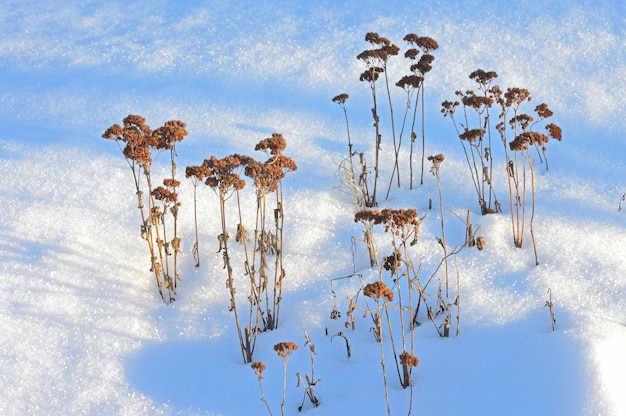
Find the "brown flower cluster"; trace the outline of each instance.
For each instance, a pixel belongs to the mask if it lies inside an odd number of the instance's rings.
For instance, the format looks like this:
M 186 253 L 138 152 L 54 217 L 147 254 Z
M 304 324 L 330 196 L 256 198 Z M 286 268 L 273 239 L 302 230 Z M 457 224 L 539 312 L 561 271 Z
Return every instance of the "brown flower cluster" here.
M 460 101 L 454 101 L 454 102 L 446 100 L 442 102 L 442 106 L 441 113 L 442 113 L 444 117 L 449 116 L 453 116 L 455 111 L 456 107 L 460 105 Z
M 493 71 L 485 71 L 481 69 L 477 69 L 470 74 L 469 78 L 475 81 L 479 84 L 485 87 L 490 84 L 492 80 L 498 77 L 497 73 Z
M 177 201 L 177 193 L 170 190 L 166 188 L 160 186 L 156 188 L 150 193 L 155 197 L 155 199 L 162 201 L 166 203 L 172 203 Z
M 245 168 L 245 175 L 251 178 L 258 189 L 265 193 L 273 192 L 278 189 L 278 183 L 284 178 L 286 171 L 292 171 L 298 169 L 292 159 L 282 156 L 273 160 L 274 164 L 269 161 L 264 163 L 253 160 L 249 162 Z
M 185 172 L 187 178 L 193 177 L 198 180 L 200 181 L 204 181 L 206 177 L 210 174 L 208 170 L 205 166 L 187 166 Z
M 390 56 L 398 55 L 399 51 L 399 47 L 392 43 L 388 38 L 379 36 L 378 33 L 372 32 L 368 32 L 365 37 L 365 40 L 373 46 L 375 45 L 379 48 L 365 50 L 357 55 L 357 59 L 362 61 L 366 64 L 367 68 L 360 76 L 360 81 L 364 81 L 374 83 L 378 78 L 380 73 L 384 72 L 384 68 Z
M 340 105 L 344 105 L 347 100 L 349 97 L 349 95 L 345 93 L 343 93 L 333 97 L 332 101 Z
M 535 108 L 535 112 L 542 118 L 547 118 L 552 117 L 553 113 L 548 107 L 546 103 L 542 103 Z
M 423 76 L 413 75 L 408 75 L 401 78 L 395 85 L 407 91 L 409 91 L 414 88 L 419 88 L 421 84 L 424 80 Z
M 392 272 L 393 275 L 399 270 L 402 263 L 402 254 L 400 251 L 396 251 L 391 255 L 384 257 L 383 262 L 383 268 L 388 271 Z
M 429 37 L 420 37 L 415 34 L 408 34 L 402 39 L 412 46 L 405 53 L 405 57 L 413 61 L 417 60 L 421 50 L 422 54 L 417 63 L 415 63 L 410 66 L 410 70 L 416 74 L 423 76 L 432 69 L 432 65 L 431 65 L 435 58 L 429 53 L 438 48 L 438 43 L 433 39 Z
M 245 185 L 245 181 L 241 179 L 235 171 L 245 164 L 247 157 L 234 154 L 218 160 L 214 155 L 209 159 L 205 159 L 202 166 L 205 169 L 206 177 L 205 183 L 212 188 L 218 188 L 223 192 L 227 192 L 231 189 L 238 190 L 242 189 Z
M 459 135 L 460 140 L 465 140 L 470 143 L 473 143 L 476 139 L 481 138 L 483 137 L 487 130 L 483 129 L 466 129 L 464 132 Z
M 386 224 L 392 228 L 401 228 L 409 225 L 418 226 L 419 224 L 418 214 L 416 209 L 392 209 L 388 208 L 381 211 L 375 210 L 361 210 L 355 214 L 355 222 L 360 222 L 364 224 L 372 224 L 376 225 L 381 224 Z
M 511 88 L 507 88 L 507 92 L 504 95 L 504 100 L 502 101 L 505 107 L 518 107 L 525 101 L 531 101 L 532 97 L 529 91 L 526 89 L 515 87 Z M 499 89 L 491 89 L 496 93 L 500 93 Z
M 251 363 L 251 367 L 254 371 L 255 369 L 255 374 L 256 374 L 259 380 L 263 379 L 262 374 L 265 371 L 266 367 L 263 362 L 259 361 Z
M 394 293 L 388 288 L 386 284 L 380 281 L 375 281 L 377 282 L 370 283 L 365 286 L 363 290 L 363 294 L 368 297 L 375 299 L 379 299 L 384 297 L 388 302 L 393 301 Z
M 464 92 L 460 91 L 456 91 L 455 94 L 460 97 L 462 102 L 464 106 L 472 108 L 478 112 L 481 112 L 483 108 L 490 108 L 494 101 L 494 98 L 490 96 L 485 96 L 477 95 L 473 90 L 468 90 Z
M 445 159 L 443 155 L 442 154 L 438 154 L 436 155 L 432 155 L 427 157 L 427 159 L 433 163 L 434 165 L 438 165 L 442 163 L 444 160 Z
M 415 356 L 405 351 L 400 354 L 400 362 L 402 366 L 406 365 L 409 367 L 417 367 L 419 364 L 419 359 Z
M 360 81 L 364 81 L 372 83 L 378 80 L 380 72 L 381 74 L 385 70 L 381 67 L 372 67 L 364 71 L 360 76 Z
M 110 127 L 103 133 L 102 138 L 124 142 L 126 145 L 123 151 L 124 156 L 129 159 L 139 162 L 144 168 L 148 168 L 152 162 L 151 149 L 171 149 L 176 142 L 182 141 L 187 134 L 184 122 L 176 120 L 166 122 L 164 126 L 153 132 L 149 126 L 145 124 L 146 119 L 142 116 L 130 114 L 123 121 L 123 126 L 115 124 Z
M 167 122 L 161 127 L 154 131 L 154 135 L 156 136 L 157 146 L 158 149 L 172 149 L 176 143 L 182 141 L 188 133 L 186 130 L 186 125 L 184 122 L 177 120 Z
M 531 116 L 523 113 L 513 117 L 509 122 L 511 126 L 511 128 L 515 128 L 516 124 L 517 126 L 518 124 L 523 131 L 527 130 L 530 125 L 534 120 L 535 119 Z
M 417 73 L 424 75 L 432 70 L 432 63 L 435 59 L 433 55 L 427 53 L 422 55 L 420 59 L 417 63 L 410 66 L 410 70 Z
M 279 343 L 274 345 L 274 350 L 278 355 L 280 357 L 284 359 L 291 355 L 292 352 L 298 349 L 298 347 L 295 343 L 291 342 L 281 342 Z
M 550 137 L 556 140 L 561 141 L 562 137 L 562 131 L 561 129 L 558 125 L 551 123 L 545 126 L 545 127 L 548 132 Z
M 164 179 L 163 182 L 164 185 L 168 187 L 175 188 L 180 186 L 180 182 L 178 180 L 172 179 Z
M 270 154 L 275 156 L 277 155 L 281 155 L 283 150 L 286 148 L 286 141 L 281 133 L 272 133 L 272 137 L 261 140 L 255 147 L 255 150 L 260 151 L 258 150 L 268 151 L 269 149 Z
M 520 134 L 512 141 L 509 144 L 511 150 L 516 151 L 522 151 L 527 150 L 530 145 L 534 145 L 541 146 L 548 142 L 549 138 L 545 135 L 541 133 L 531 131 L 527 131 Z
M 403 40 L 421 49 L 426 53 L 438 49 L 439 45 L 435 40 L 429 37 L 421 37 L 415 34 L 406 34 Z

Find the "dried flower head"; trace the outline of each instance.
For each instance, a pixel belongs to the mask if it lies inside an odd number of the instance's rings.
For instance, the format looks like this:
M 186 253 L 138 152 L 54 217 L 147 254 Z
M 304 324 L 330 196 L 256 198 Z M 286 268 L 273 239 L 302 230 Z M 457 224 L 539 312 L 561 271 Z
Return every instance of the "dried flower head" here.
M 210 173 L 206 167 L 204 166 L 187 166 L 185 172 L 186 177 L 188 178 L 193 177 L 197 180 L 202 181 L 206 180 L 205 179 Z
M 384 219 L 383 215 L 377 210 L 361 210 L 355 214 L 355 222 L 360 222 L 364 224 L 379 224 L 383 223 Z
M 473 80 L 479 84 L 484 87 L 488 86 L 492 80 L 498 77 L 497 73 L 493 71 L 485 71 L 481 69 L 477 69 L 470 74 L 469 78 Z
M 274 345 L 274 349 L 280 357 L 284 359 L 290 356 L 292 352 L 298 349 L 298 347 L 295 343 L 291 342 L 281 342 L 279 343 Z
M 164 178 L 163 183 L 165 186 L 175 188 L 180 186 L 180 182 L 174 179 L 165 179 Z
M 286 147 L 286 141 L 281 133 L 272 133 L 272 137 L 261 140 L 255 147 L 255 150 L 260 151 L 258 150 L 268 151 L 272 155 L 280 155 Z
M 168 203 L 176 202 L 177 198 L 177 193 L 163 187 L 156 187 L 151 193 L 155 198 L 155 199 Z
M 251 365 L 251 367 L 254 371 L 255 369 L 255 373 L 260 381 L 263 378 L 261 374 L 265 371 L 266 367 L 261 361 L 257 361 L 259 362 L 253 362 Z
M 156 147 L 159 149 L 172 149 L 176 143 L 182 141 L 188 133 L 186 130 L 186 124 L 179 120 L 173 120 L 167 122 L 161 127 L 154 131 L 156 142 Z
M 384 299 L 389 302 L 393 301 L 394 293 L 388 288 L 386 284 L 380 281 L 375 281 L 377 282 L 370 283 L 365 286 L 363 290 L 363 294 L 368 297 L 375 299 L 385 298 Z
M 424 79 L 422 76 L 414 75 L 409 75 L 401 78 L 395 85 L 408 91 L 409 91 L 415 88 L 419 88 Z
M 464 132 L 459 135 L 459 138 L 466 141 L 470 143 L 473 143 L 476 139 L 481 138 L 483 137 L 487 130 L 483 129 L 466 129 Z
M 438 49 L 439 46 L 437 42 L 433 39 L 429 37 L 423 36 L 425 37 L 419 37 L 415 43 L 418 47 L 419 47 L 426 53 Z
M 400 354 L 400 362 L 402 366 L 406 365 L 409 367 L 417 367 L 419 363 L 419 359 L 415 356 L 405 351 Z
M 345 104 L 345 103 L 349 97 L 349 95 L 345 93 L 343 93 L 333 97 L 332 101 L 341 105 Z
M 556 140 L 561 141 L 562 137 L 562 131 L 561 129 L 558 125 L 551 123 L 545 126 L 545 127 L 548 132 L 550 137 Z
M 454 101 L 454 102 L 446 100 L 442 102 L 442 106 L 441 113 L 442 111 L 444 117 L 448 116 L 453 116 L 455 111 L 456 107 L 460 105 L 460 101 Z
M 527 150 L 530 145 L 542 146 L 549 141 L 549 138 L 545 135 L 541 133 L 529 131 L 520 134 L 511 142 L 509 144 L 510 149 L 514 151 L 522 151 Z
M 396 251 L 391 255 L 384 257 L 383 262 L 383 268 L 388 271 L 389 271 L 393 274 L 396 274 L 400 268 L 402 260 L 402 254 L 400 251 Z
M 434 59 L 434 56 L 426 53 L 421 56 L 417 64 L 411 65 L 410 70 L 424 75 L 429 72 L 432 68 L 432 63 Z
M 533 100 L 532 99 L 530 92 L 526 89 L 514 87 L 512 88 L 507 88 L 507 92 L 504 95 L 504 105 L 507 107 L 512 107 L 516 108 L 524 102 Z
M 517 126 L 518 124 L 523 131 L 527 130 L 530 125 L 534 120 L 535 119 L 531 116 L 523 113 L 513 117 L 509 122 L 511 126 L 511 128 L 515 128 L 516 124 Z
M 548 107 L 546 103 L 542 103 L 535 108 L 535 112 L 539 115 L 540 118 L 547 118 L 552 117 L 553 113 Z
M 442 154 L 438 154 L 436 155 L 428 156 L 427 159 L 433 163 L 433 164 L 438 165 L 443 162 L 445 158 L 444 157 Z
M 387 232 L 390 229 L 397 230 L 407 226 L 412 226 L 414 227 L 419 225 L 419 221 L 418 214 L 416 209 L 384 209 L 380 214 L 382 222 L 387 225 L 386 230 Z
M 213 188 L 219 188 L 223 193 L 227 192 L 231 189 L 238 190 L 242 189 L 245 185 L 245 181 L 243 181 L 235 171 L 241 167 L 247 159 L 236 154 L 225 157 L 222 159 L 217 159 L 214 155 L 209 159 L 205 159 L 202 166 L 206 169 L 207 177 L 205 181 L 206 184 Z

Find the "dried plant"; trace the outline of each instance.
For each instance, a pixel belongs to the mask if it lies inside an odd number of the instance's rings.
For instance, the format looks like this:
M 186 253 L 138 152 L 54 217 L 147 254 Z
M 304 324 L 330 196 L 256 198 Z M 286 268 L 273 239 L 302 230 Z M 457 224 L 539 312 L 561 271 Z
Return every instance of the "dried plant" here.
M 317 384 L 317 383 L 322 380 L 315 378 L 315 373 L 314 358 L 317 354 L 315 350 L 315 345 L 312 343 L 304 325 L 302 325 L 306 341 L 305 346 L 308 346 L 309 348 L 311 360 L 311 374 L 306 373 L 304 382 L 300 374 L 301 373 L 296 373 L 298 380 L 297 388 L 302 385 L 304 389 L 304 396 L 301 404 L 298 409 L 298 411 L 301 411 L 304 405 L 305 398 L 308 397 L 313 407 L 319 407 L 319 400 L 316 396 L 313 389 Z
M 262 375 L 266 368 L 265 363 L 264 365 L 262 361 L 252 362 L 251 367 L 257 376 L 259 383 L 261 394 L 261 401 L 263 401 L 270 416 L 273 416 L 268 402 L 265 396 L 264 390 L 262 385 L 263 375 Z
M 177 120 L 167 122 L 161 127 L 154 131 L 147 125 L 144 117 L 137 115 L 128 115 L 123 121 L 122 125 L 114 124 L 105 131 L 102 137 L 116 142 L 132 172 L 141 218 L 141 237 L 146 240 L 149 249 L 151 266 L 150 271 L 154 273 L 158 291 L 163 301 L 167 303 L 174 302 L 177 283 L 180 279 L 178 271 L 178 256 L 181 251 L 181 240 L 178 234 L 178 215 L 180 204 L 176 190 L 180 186 L 180 182 L 176 180 L 175 145 L 184 139 L 187 134 L 185 123 Z M 169 152 L 171 176 L 163 180 L 163 186 L 153 187 L 152 168 L 154 160 L 163 152 Z M 144 195 L 146 196 L 147 207 L 144 202 Z M 145 176 L 145 183 L 141 178 Z
M 283 397 L 281 405 L 281 414 L 284 416 L 285 405 L 286 397 L 286 383 L 287 375 L 286 371 L 287 365 L 289 358 L 293 352 L 298 349 L 298 346 L 292 342 L 281 342 L 274 345 L 274 350 L 281 359 L 283 364 Z
M 427 159 L 432 162 L 431 173 L 436 177 L 439 196 L 439 201 L 441 224 L 441 230 L 442 234 L 438 241 L 442 248 L 444 254 L 445 278 L 445 284 L 446 298 L 449 294 L 449 274 L 448 253 L 445 230 L 445 218 L 444 214 L 442 193 L 440 171 L 441 164 L 444 160 L 444 156 L 441 154 L 430 156 Z
M 238 337 L 244 363 L 251 363 L 256 341 L 256 337 L 259 330 L 260 310 L 254 297 L 255 289 L 254 284 L 251 285 L 250 311 L 248 325 L 242 329 L 237 306 L 234 272 L 231 257 L 229 253 L 229 242 L 228 221 L 226 203 L 234 194 L 236 198 L 239 216 L 241 216 L 240 191 L 245 185 L 245 181 L 241 179 L 238 172 L 249 162 L 249 158 L 235 154 L 218 160 L 214 155 L 209 159 L 205 159 L 202 165 L 206 178 L 204 183 L 212 188 L 218 197 L 219 201 L 221 232 L 217 237 L 219 245 L 218 250 L 221 254 L 227 275 L 226 286 L 229 290 L 230 300 L 229 311 L 233 312 L 235 319 Z
M 352 194 L 356 196 L 356 189 L 360 191 L 356 198 L 360 208 L 373 207 L 377 206 L 377 193 L 380 174 L 380 152 L 383 138 L 380 121 L 378 81 L 383 77 L 389 111 L 390 131 L 394 152 L 394 163 L 386 196 L 387 200 L 395 175 L 400 188 L 399 156 L 409 113 L 413 108 L 410 126 L 411 147 L 409 159 L 410 187 L 413 188 L 413 148 L 417 136 L 415 129 L 418 116 L 417 110 L 421 96 L 422 110 L 421 114 L 422 124 L 422 184 L 423 175 L 425 135 L 424 130 L 424 75 L 431 70 L 434 57 L 431 52 L 439 47 L 437 42 L 428 37 L 420 37 L 414 34 L 407 34 L 404 39 L 410 47 L 404 55 L 411 62 L 409 75 L 402 77 L 395 85 L 405 91 L 407 95 L 400 133 L 396 135 L 396 125 L 388 69 L 389 58 L 398 55 L 401 49 L 385 37 L 373 32 L 368 32 L 364 40 L 369 43 L 369 47 L 357 55 L 357 59 L 365 64 L 365 70 L 360 76 L 360 81 L 368 83 L 372 96 L 373 105 L 371 109 L 374 129 L 374 176 L 372 186 L 368 184 L 368 171 L 364 155 L 360 153 L 359 160 L 361 168 L 357 175 L 353 158 L 357 153 L 353 149 L 345 103 L 349 96 L 344 93 L 336 96 L 331 100 L 340 105 L 343 110 L 347 128 L 349 157 L 345 167 L 342 163 L 338 174 L 340 181 L 350 185 L 358 183 L 358 187 L 348 186 Z
M 551 292 L 551 288 L 550 287 L 547 291 L 549 298 L 546 302 L 544 307 L 548 307 L 549 309 L 550 316 L 551 320 L 552 330 L 555 331 L 556 321 L 555 315 L 553 310 L 554 304 L 552 300 Z
M 376 306 L 373 312 L 376 317 L 375 321 L 376 327 L 375 331 L 379 334 L 379 342 L 381 353 L 381 362 L 383 377 L 386 403 L 388 416 L 391 415 L 388 384 L 385 366 L 385 357 L 383 337 L 382 322 L 380 313 L 381 309 L 386 309 L 387 302 L 393 301 L 394 293 L 388 288 L 386 284 L 380 281 L 377 281 L 366 285 L 363 290 L 363 295 L 374 300 Z
M 342 331 L 339 331 L 339 332 L 331 337 L 331 341 L 332 343 L 332 339 L 336 336 L 343 338 L 345 342 L 346 348 L 347 358 L 350 359 L 351 355 L 351 350 L 348 338 L 347 337 Z
M 205 181 L 208 174 L 207 169 L 203 166 L 188 166 L 185 171 L 186 177 L 191 178 L 193 186 L 194 192 L 194 217 L 195 239 L 194 245 L 192 249 L 192 254 L 194 258 L 195 262 L 195 267 L 200 267 L 199 244 L 198 226 L 197 207 L 197 185 Z
M 271 137 L 263 140 L 256 145 L 255 150 L 267 152 L 268 159 L 263 163 L 250 160 L 245 169 L 245 175 L 252 179 L 256 190 L 256 220 L 252 263 L 254 269 L 258 259 L 256 270 L 259 274 L 260 281 L 259 285 L 263 293 L 259 293 L 259 299 L 265 298 L 265 310 L 264 317 L 265 329 L 272 330 L 278 327 L 283 285 L 283 281 L 286 274 L 283 265 L 283 240 L 284 218 L 284 206 L 282 180 L 287 172 L 298 170 L 297 166 L 293 160 L 283 154 L 287 142 L 280 133 L 273 133 Z M 267 255 L 274 255 L 273 274 L 273 279 L 271 283 L 267 274 L 269 266 Z M 276 200 L 275 205 L 268 210 L 267 196 L 271 193 L 275 194 Z M 273 219 L 273 232 L 268 229 L 268 223 Z M 269 301 L 269 293 L 271 287 L 272 301 Z M 274 212 L 272 217 L 267 216 L 268 212 Z
M 495 100 L 491 85 L 497 74 L 493 71 L 486 71 L 479 69 L 470 74 L 469 78 L 475 81 L 478 85 L 478 91 L 469 90 L 465 91 L 455 91 L 461 101 L 443 101 L 442 108 L 443 117 L 450 117 L 462 145 L 472 181 L 477 195 L 479 204 L 483 215 L 500 211 L 500 204 L 497 199 L 493 185 L 493 150 L 492 143 L 490 110 Z M 455 119 L 456 108 L 462 104 L 463 112 L 461 116 L 462 122 Z
M 408 34 L 402 39 L 408 43 L 409 47 L 405 52 L 405 58 L 410 59 L 410 74 L 402 77 L 395 85 L 403 90 L 407 93 L 405 110 L 398 146 L 395 150 L 395 163 L 394 168 L 396 171 L 398 179 L 398 187 L 400 187 L 400 176 L 398 168 L 398 160 L 400 148 L 406 123 L 407 115 L 412 107 L 413 110 L 411 119 L 410 136 L 411 140 L 410 144 L 409 163 L 410 189 L 413 189 L 413 155 L 417 134 L 415 130 L 417 118 L 417 108 L 421 107 L 421 165 L 420 184 L 423 184 L 425 149 L 425 116 L 424 93 L 424 81 L 427 73 L 432 70 L 432 63 L 435 59 L 431 52 L 438 49 L 438 43 L 433 39 L 429 37 L 421 37 L 415 34 Z
M 500 135 L 505 149 L 513 238 L 515 247 L 522 247 L 526 217 L 526 209 L 530 198 L 530 213 L 529 225 L 535 259 L 535 264 L 539 264 L 537 249 L 534 233 L 535 199 L 535 163 L 537 155 L 541 152 L 545 155 L 546 145 L 551 138 L 560 141 L 562 137 L 562 132 L 560 127 L 552 123 L 545 125 L 548 135 L 534 131 L 534 126 L 554 115 L 545 103 L 536 106 L 534 110 L 537 115 L 537 119 L 527 113 L 522 113 L 520 107 L 532 99 L 530 91 L 520 88 L 508 88 L 506 92 L 502 92 L 496 85 L 492 90 L 495 101 L 501 106 L 500 121 L 496 127 Z M 513 139 L 507 144 L 509 129 L 512 133 Z M 530 186 L 530 197 L 528 195 L 528 186 Z M 512 117 L 508 118 L 511 113 Z
M 213 189 L 218 197 L 220 206 L 221 233 L 217 237 L 219 245 L 218 253 L 221 253 L 227 275 L 226 286 L 229 290 L 230 298 L 229 310 L 234 313 L 240 345 L 244 362 L 251 363 L 258 332 L 277 328 L 282 295 L 283 280 L 286 274 L 283 265 L 283 235 L 284 221 L 282 180 L 286 173 L 297 169 L 295 162 L 283 154 L 287 143 L 281 134 L 275 133 L 270 137 L 260 141 L 254 149 L 265 152 L 269 157 L 266 161 L 260 162 L 248 156 L 235 154 L 219 159 L 214 156 L 204 160 L 201 166 L 191 166 L 186 169 L 187 176 L 196 181 L 202 181 Z M 247 323 L 242 327 L 237 306 L 236 275 L 245 276 L 249 284 Z M 247 183 L 241 176 L 241 172 L 251 180 L 255 189 L 254 204 L 242 205 L 240 192 Z M 229 242 L 231 232 L 235 235 L 235 241 L 242 250 L 243 263 L 240 268 L 233 264 L 230 253 L 232 248 Z M 254 233 L 249 236 L 243 220 L 243 209 L 249 206 L 254 207 L 255 219 Z M 234 195 L 236 202 L 236 210 L 227 209 L 226 204 Z M 236 227 L 231 226 L 228 218 L 230 213 L 236 213 L 237 219 Z M 274 194 L 276 198 L 275 206 L 268 204 L 268 196 Z

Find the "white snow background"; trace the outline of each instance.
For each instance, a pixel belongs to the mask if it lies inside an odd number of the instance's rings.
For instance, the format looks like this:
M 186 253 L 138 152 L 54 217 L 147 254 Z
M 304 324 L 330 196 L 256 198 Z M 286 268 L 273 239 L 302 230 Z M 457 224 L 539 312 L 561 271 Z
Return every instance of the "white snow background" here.
M 626 5 L 612 1 L 340 2 L 73 1 L 8 0 L 0 4 L 0 206 L 0 281 L 0 413 L 4 415 L 171 415 L 267 415 L 254 372 L 241 359 L 217 247 L 218 204 L 210 189 L 200 191 L 202 268 L 195 269 L 190 251 L 193 240 L 192 185 L 185 179 L 181 187 L 183 255 L 178 301 L 166 307 L 156 292 L 145 244 L 139 237 L 139 218 L 129 169 L 115 144 L 100 138 L 105 129 L 130 114 L 142 114 L 153 129 L 174 118 L 185 122 L 190 135 L 177 145 L 179 166 L 200 164 L 205 157 L 253 152 L 254 143 L 279 131 L 299 169 L 285 178 L 285 267 L 287 271 L 280 329 L 260 335 L 254 358 L 267 364 L 263 386 L 274 415 L 280 414 L 283 366 L 271 347 L 279 341 L 293 341 L 300 347 L 289 360 L 285 414 L 297 414 L 304 391 L 296 386 L 295 372 L 310 372 L 310 360 L 301 326 L 305 325 L 315 345 L 318 409 L 305 400 L 302 415 L 386 415 L 379 347 L 369 330 L 372 321 L 359 315 L 355 332 L 328 318 L 333 304 L 329 280 L 352 273 L 351 237 L 363 234 L 336 188 L 335 163 L 348 153 L 343 114 L 331 97 L 348 92 L 348 109 L 356 147 L 372 152 L 371 103 L 368 86 L 357 80 L 363 68 L 354 56 L 367 47 L 364 33 L 374 31 L 403 47 L 402 37 L 409 32 L 434 38 L 440 45 L 426 83 L 426 154 L 445 154 L 441 170 L 444 205 L 457 214 L 470 209 L 488 243 L 484 251 L 464 250 L 458 260 L 462 296 L 461 334 L 442 339 L 428 322 L 417 329 L 412 415 L 626 415 L 626 213 L 616 210 L 626 187 Z M 474 88 L 467 75 L 478 68 L 498 72 L 498 85 L 529 88 L 534 103 L 547 102 L 563 130 L 563 142 L 549 144 L 550 171 L 538 168 L 535 224 L 540 266 L 535 266 L 529 239 L 521 250 L 513 247 L 507 203 L 502 214 L 481 217 L 452 124 L 439 113 L 440 103 L 459 89 Z M 417 256 L 425 256 L 425 267 L 437 261 L 435 237 L 440 233 L 438 204 L 428 211 L 428 198 L 438 201 L 435 179 L 427 173 L 423 187 L 395 189 L 381 207 L 412 208 L 428 214 L 420 232 Z M 410 397 L 389 371 L 391 414 L 407 414 Z M 357 281 L 337 284 L 339 307 L 345 313 L 345 298 L 359 289 Z M 343 339 L 329 337 L 342 329 L 349 338 L 353 357 L 347 358 Z M 557 321 L 553 332 L 546 302 L 550 288 Z M 367 255 L 357 252 L 357 270 L 367 272 Z M 383 141 L 383 158 L 392 159 L 392 143 Z M 400 75 L 406 62 L 399 56 L 391 70 Z M 381 182 L 386 186 L 392 165 L 383 166 Z

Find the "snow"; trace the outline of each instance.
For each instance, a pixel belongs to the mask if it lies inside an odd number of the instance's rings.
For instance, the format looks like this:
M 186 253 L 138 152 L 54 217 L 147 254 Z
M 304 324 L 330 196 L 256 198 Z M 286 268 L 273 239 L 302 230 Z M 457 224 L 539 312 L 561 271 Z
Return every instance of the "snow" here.
M 131 173 L 114 143 L 99 138 L 106 128 L 130 114 L 142 114 L 153 129 L 172 119 L 185 120 L 190 135 L 177 146 L 179 167 L 201 163 L 205 157 L 253 152 L 254 144 L 276 131 L 283 134 L 299 169 L 285 178 L 285 284 L 280 327 L 259 336 L 254 358 L 267 364 L 262 386 L 274 416 L 281 413 L 283 367 L 272 346 L 290 340 L 299 346 L 288 361 L 286 414 L 297 414 L 304 394 L 294 375 L 312 372 L 302 325 L 315 343 L 318 408 L 305 399 L 302 415 L 386 414 L 380 349 L 371 332 L 372 320 L 357 312 L 355 330 L 344 328 L 347 299 L 360 289 L 356 277 L 332 281 L 342 319 L 328 319 L 334 303 L 330 280 L 360 271 L 366 280 L 375 278 L 362 244 L 352 259 L 352 237 L 362 238 L 363 229 L 353 221 L 354 210 L 337 189 L 335 165 L 347 152 L 343 115 L 330 98 L 345 91 L 350 94 L 348 109 L 355 147 L 372 152 L 369 88 L 357 81 L 361 68 L 354 57 L 366 46 L 363 37 L 367 31 L 377 31 L 398 43 L 408 31 L 432 37 L 440 43 L 427 86 L 427 154 L 444 153 L 441 177 L 449 246 L 462 243 L 465 227 L 451 212 L 464 218 L 468 209 L 488 244 L 483 251 L 467 248 L 457 256 L 461 289 L 460 334 L 441 339 L 425 316 L 415 332 L 415 354 L 421 362 L 413 372 L 412 414 L 626 415 L 626 357 L 626 213 L 616 210 L 625 188 L 624 144 L 626 6 L 612 2 L 521 2 L 436 3 L 420 8 L 407 4 L 320 2 L 307 5 L 261 1 L 208 7 L 201 2 L 68 2 L 5 2 L 0 8 L 0 167 L 4 173 L 0 193 L 0 276 L 3 286 L 0 308 L 0 412 L 4 415 L 48 414 L 193 415 L 236 415 L 267 414 L 255 372 L 242 362 L 217 242 L 219 219 L 217 199 L 209 189 L 199 189 L 201 268 L 195 268 L 190 249 L 193 243 L 193 187 L 184 179 L 181 188 L 182 279 L 175 304 L 164 305 L 155 289 L 145 245 L 141 238 Z M 538 167 L 536 233 L 540 265 L 535 266 L 530 241 L 520 249 L 513 247 L 508 212 L 481 217 L 452 124 L 439 114 L 439 103 L 471 85 L 467 75 L 477 67 L 498 72 L 500 85 L 528 87 L 536 103 L 548 102 L 565 134 L 562 142 L 549 147 L 550 171 Z M 441 258 L 438 195 L 435 179 L 427 172 L 424 185 L 394 190 L 383 207 L 414 208 L 426 216 L 415 251 L 427 274 Z M 386 333 L 386 364 L 392 414 L 407 414 L 411 397 L 399 384 Z M 383 254 L 390 247 L 382 229 L 375 232 Z M 546 305 L 549 289 L 554 303 L 555 332 Z M 385 192 L 390 170 L 384 166 L 381 179 Z M 347 354 L 340 330 L 349 338 L 351 358 Z M 383 146 L 383 157 L 392 158 L 389 142 Z M 155 175 L 166 168 L 158 158 Z

